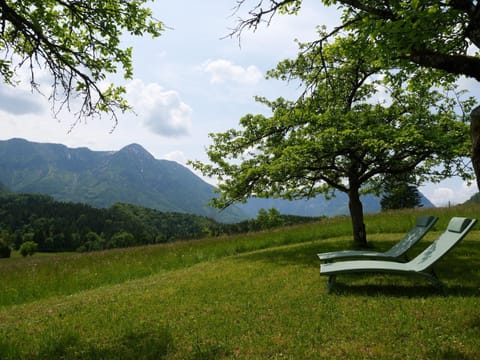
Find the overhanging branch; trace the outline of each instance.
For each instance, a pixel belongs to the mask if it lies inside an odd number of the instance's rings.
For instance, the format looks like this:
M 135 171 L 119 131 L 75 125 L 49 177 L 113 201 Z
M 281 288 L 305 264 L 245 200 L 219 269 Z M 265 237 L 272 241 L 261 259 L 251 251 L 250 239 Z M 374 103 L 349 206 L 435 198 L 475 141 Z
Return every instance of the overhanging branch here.
M 445 71 L 452 74 L 459 75 L 463 75 L 474 78 L 480 82 L 480 58 L 466 55 L 461 55 L 453 54 L 453 55 L 422 49 L 424 50 L 413 50 L 410 54 L 406 54 L 404 58 L 422 66 L 429 67 Z

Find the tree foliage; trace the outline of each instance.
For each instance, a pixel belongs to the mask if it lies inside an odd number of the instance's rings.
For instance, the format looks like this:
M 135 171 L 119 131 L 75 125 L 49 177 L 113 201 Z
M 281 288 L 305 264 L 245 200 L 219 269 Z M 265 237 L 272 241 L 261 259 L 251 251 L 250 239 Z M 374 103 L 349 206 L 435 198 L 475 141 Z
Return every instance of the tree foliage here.
M 438 0 L 421 0 L 409 1 L 405 0 L 382 1 L 360 0 L 321 0 L 326 6 L 338 6 L 342 13 L 341 24 L 326 35 L 330 37 L 342 31 L 354 31 L 367 36 L 378 46 L 377 55 L 388 63 L 395 61 L 405 61 L 432 68 L 443 70 L 453 74 L 470 76 L 480 81 L 480 58 L 467 50 L 472 46 L 480 49 L 480 5 L 477 1 L 465 0 L 442 1 Z M 250 18 L 240 20 L 234 33 L 240 34 L 244 29 L 255 29 L 264 21 L 270 22 L 275 13 L 297 14 L 303 0 L 259 1 L 249 12 Z M 237 6 L 240 7 L 247 1 L 237 0 Z M 318 46 L 323 39 L 319 37 Z
M 19 249 L 19 252 L 23 257 L 30 256 L 34 255 L 37 251 L 38 247 L 38 244 L 33 241 L 26 241 L 22 243 Z
M 322 47 L 324 42 L 345 32 L 353 33 L 361 37 L 368 37 L 375 45 L 377 58 L 380 66 L 385 69 L 395 68 L 408 72 L 416 72 L 419 65 L 426 69 L 435 69 L 443 71 L 437 74 L 447 81 L 454 81 L 453 76 L 464 75 L 480 81 L 480 57 L 478 56 L 480 47 L 480 2 L 469 0 L 454 0 L 450 1 L 432 0 L 396 0 L 382 1 L 360 0 L 321 0 L 326 6 L 336 6 L 342 11 L 341 24 L 329 32 L 320 36 L 313 46 Z M 246 29 L 256 29 L 263 22 L 269 23 L 277 13 L 297 14 L 303 0 L 258 0 L 249 12 L 249 17 L 240 21 L 232 33 L 239 35 Z M 471 135 L 473 143 L 471 154 L 472 164 L 476 174 L 478 187 L 480 188 L 480 106 L 471 113 Z M 245 6 L 246 0 L 237 0 L 237 7 Z
M 7 243 L 18 249 L 24 242 L 31 241 L 38 243 L 38 251 L 90 251 L 129 246 L 169 242 L 179 239 L 196 239 L 211 233 L 218 225 L 212 220 L 204 217 L 186 214 L 174 213 L 165 213 L 151 209 L 143 208 L 132 205 L 118 203 L 107 209 L 99 209 L 83 204 L 58 202 L 45 195 L 14 194 L 0 195 L 0 227 L 3 231 L 2 235 Z
M 273 207 L 268 210 L 268 211 L 264 209 L 263 208 L 258 211 L 258 214 L 256 220 L 262 229 L 269 229 L 274 228 L 280 226 L 284 224 L 284 220 L 281 215 L 279 211 Z
M 377 61 L 375 45 L 366 38 L 362 41 L 356 36 L 345 36 L 330 44 L 325 42 L 320 49 L 304 43 L 298 59 L 282 61 L 269 75 L 281 79 L 294 79 L 310 84 L 310 92 L 294 103 L 280 98 L 274 101 L 258 100 L 271 108 L 273 114 L 270 118 L 263 115 L 246 115 L 240 121 L 241 130 L 232 129 L 223 133 L 211 134 L 213 142 L 207 152 L 212 164 L 193 162 L 194 167 L 202 171 L 204 175 L 218 177 L 221 196 L 213 201 L 214 206 L 224 207 L 236 201 L 244 201 L 249 197 L 282 197 L 290 199 L 311 197 L 321 194 L 331 195 L 335 190 L 348 193 L 350 213 L 352 218 L 354 241 L 359 245 L 365 245 L 366 240 L 360 196 L 362 192 L 379 192 L 381 180 L 386 175 L 396 176 L 407 173 L 412 174 L 418 183 L 427 180 L 436 181 L 455 173 L 464 174 L 464 165 L 461 157 L 469 154 L 468 127 L 455 112 L 456 103 L 440 91 L 430 89 L 436 78 L 419 71 L 411 78 L 394 76 L 382 71 Z M 469 100 L 462 105 L 468 108 Z
M 95 208 L 89 205 L 54 201 L 51 197 L 37 194 L 11 194 L 0 195 L 0 257 L 12 248 L 19 249 L 24 242 L 30 241 L 38 244 L 38 251 L 47 252 L 77 251 L 81 252 L 170 242 L 178 240 L 198 239 L 207 236 L 216 236 L 261 230 L 264 224 L 254 219 L 235 224 L 223 224 L 202 216 L 179 213 L 168 213 L 124 203 L 117 203 L 109 208 Z M 275 222 L 269 222 L 270 226 L 289 225 L 319 220 L 314 218 L 281 215 L 280 218 L 275 216 Z
M 81 104 L 77 113 L 78 119 L 107 112 L 116 119 L 115 111 L 128 109 L 128 105 L 121 96 L 125 91 L 124 87 L 112 85 L 104 89 L 101 83 L 108 80 L 108 75 L 121 71 L 126 79 L 132 78 L 132 48 L 121 48 L 121 37 L 126 34 L 141 36 L 146 34 L 156 37 L 161 34 L 163 27 L 161 23 L 152 17 L 151 10 L 143 6 L 149 0 L 123 0 L 111 1 L 81 0 L 77 1 L 65 0 L 24 0 L 20 1 L 8 0 L 0 0 L 1 32 L 0 50 L 4 55 L 0 62 L 0 73 L 4 81 L 10 84 L 16 84 L 15 74 L 25 67 L 30 72 L 30 82 L 33 88 L 38 89 L 37 76 L 40 70 L 46 69 L 52 78 L 52 90 L 50 98 L 53 102 L 55 114 L 65 107 L 69 109 L 77 95 L 81 98 Z
M 404 209 L 421 207 L 422 205 L 421 198 L 417 186 L 416 186 L 410 182 L 409 176 L 403 176 L 399 178 L 388 178 L 384 179 L 383 188 L 383 194 L 380 202 L 382 211 L 398 209 Z

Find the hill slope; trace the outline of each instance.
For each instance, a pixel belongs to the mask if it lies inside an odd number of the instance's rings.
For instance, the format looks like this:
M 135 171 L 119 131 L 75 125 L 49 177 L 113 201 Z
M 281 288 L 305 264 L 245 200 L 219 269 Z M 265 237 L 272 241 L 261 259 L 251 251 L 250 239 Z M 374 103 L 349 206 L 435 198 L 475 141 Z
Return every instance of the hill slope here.
M 435 271 L 446 284 L 445 294 L 434 287 L 424 278 L 389 276 L 341 276 L 338 293 L 327 294 L 327 278 L 319 276 L 316 253 L 345 247 L 350 235 L 336 237 L 349 232 L 348 220 L 339 218 L 305 226 L 224 239 L 210 239 L 159 246 L 44 258 L 38 257 L 0 261 L 0 300 L 11 298 L 11 302 L 0 303 L 0 352 L 2 359 L 239 359 L 289 358 L 294 359 L 376 358 L 437 359 L 474 359 L 478 357 L 478 299 L 480 274 L 477 270 L 480 257 L 478 233 L 472 233 L 435 267 Z M 416 211 L 384 214 L 367 219 L 368 224 L 387 225 L 373 237 L 378 249 L 387 249 L 401 236 L 399 229 L 407 229 L 420 213 Z M 478 213 L 478 207 L 435 210 L 442 222 L 441 229 L 452 215 L 470 216 Z

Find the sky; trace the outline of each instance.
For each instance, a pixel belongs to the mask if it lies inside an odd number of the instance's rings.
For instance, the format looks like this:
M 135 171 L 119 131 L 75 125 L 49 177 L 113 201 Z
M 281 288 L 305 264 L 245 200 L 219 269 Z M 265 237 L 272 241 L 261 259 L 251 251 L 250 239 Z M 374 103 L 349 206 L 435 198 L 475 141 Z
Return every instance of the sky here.
M 139 143 L 156 158 L 172 160 L 186 166 L 188 160 L 208 161 L 205 150 L 211 143 L 208 134 L 238 128 L 239 120 L 246 114 L 268 113 L 268 109 L 253 100 L 256 95 L 272 99 L 282 96 L 294 100 L 300 89 L 295 84 L 265 79 L 265 73 L 283 59 L 295 57 L 299 49 L 294 39 L 305 42 L 315 39 L 317 25 L 322 24 L 331 28 L 340 21 L 336 8 L 324 8 L 318 0 L 305 0 L 299 16 L 276 16 L 269 26 L 262 26 L 255 32 L 245 30 L 240 39 L 227 37 L 243 12 L 234 14 L 236 0 L 170 1 L 155 1 L 147 4 L 152 8 L 154 16 L 165 24 L 167 29 L 158 39 L 131 37 L 124 37 L 122 46 L 133 46 L 134 79 L 126 81 L 120 78 L 111 79 L 127 88 L 127 99 L 136 113 L 120 114 L 117 127 L 109 118 L 87 120 L 72 127 L 75 117 L 63 111 L 57 119 L 53 116 L 48 98 L 48 76 L 40 71 L 36 78 L 44 86 L 43 95 L 30 90 L 27 72 L 19 71 L 20 84 L 14 88 L 0 83 L 0 141 L 16 137 L 38 142 L 63 144 L 69 147 L 87 147 L 92 150 L 116 151 L 132 143 Z M 437 206 L 462 203 L 478 190 L 457 178 L 452 178 L 438 184 L 427 184 L 419 189 Z M 462 86 L 474 93 L 480 93 L 480 83 L 470 80 L 463 80 Z M 247 0 L 246 10 L 254 4 L 254 0 Z M 212 183 L 213 179 L 204 179 Z

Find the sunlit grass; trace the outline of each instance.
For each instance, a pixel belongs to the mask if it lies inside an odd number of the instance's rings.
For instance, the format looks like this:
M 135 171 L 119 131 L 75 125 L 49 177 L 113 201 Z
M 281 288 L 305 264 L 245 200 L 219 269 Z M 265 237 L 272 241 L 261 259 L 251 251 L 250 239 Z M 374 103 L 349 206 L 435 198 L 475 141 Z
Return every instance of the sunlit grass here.
M 0 261 L 0 274 L 18 294 L 16 305 L 12 298 L 0 308 L 0 359 L 211 359 L 230 358 L 247 359 L 284 358 L 297 359 L 348 358 L 423 359 L 449 358 L 474 359 L 480 346 L 480 232 L 476 230 L 469 234 L 435 269 L 448 288 L 445 295 L 423 278 L 386 275 L 358 275 L 338 276 L 337 292 L 327 294 L 326 278 L 319 276 L 316 253 L 350 245 L 348 218 L 338 218 L 323 223 L 236 237 L 68 256 L 20 259 Z M 389 248 L 414 222 L 419 212 L 397 212 L 366 217 L 367 227 L 384 226 L 380 233 L 370 230 L 370 240 L 378 249 Z M 444 229 L 449 218 L 454 215 L 472 216 L 471 210 L 428 209 L 441 218 L 434 230 L 410 252 L 412 257 Z
M 0 306 L 18 304 L 56 295 L 65 295 L 110 284 L 120 283 L 167 271 L 188 267 L 201 262 L 211 261 L 223 257 L 280 245 L 323 239 L 349 233 L 351 227 L 344 217 L 322 221 L 316 224 L 309 224 L 278 229 L 266 232 L 253 233 L 234 236 L 139 247 L 96 252 L 85 254 L 73 254 L 57 256 L 52 254 L 36 255 L 32 257 L 4 259 L 0 260 L 0 273 L 2 277 L 0 284 Z

